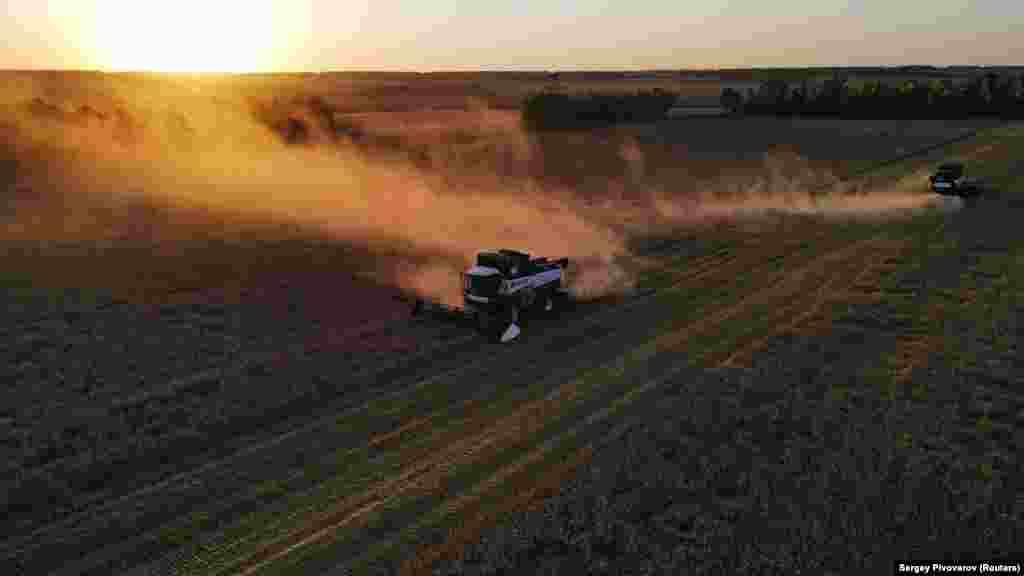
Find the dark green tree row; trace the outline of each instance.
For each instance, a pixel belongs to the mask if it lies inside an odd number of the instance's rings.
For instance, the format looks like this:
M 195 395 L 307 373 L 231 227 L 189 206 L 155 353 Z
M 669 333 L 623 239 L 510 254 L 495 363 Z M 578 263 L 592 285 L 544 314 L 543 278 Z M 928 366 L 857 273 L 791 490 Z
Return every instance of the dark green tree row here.
M 862 83 L 850 83 L 837 76 L 816 84 L 808 82 L 794 83 L 771 81 L 763 83 L 758 91 L 751 90 L 744 94 L 727 87 L 720 96 L 722 105 L 734 112 L 755 115 L 792 115 L 884 119 L 946 119 L 987 116 L 1015 119 L 1024 118 L 1024 76 L 1017 76 L 989 74 L 958 83 L 950 79 L 927 79 L 898 82 L 869 81 Z
M 593 128 L 627 122 L 648 122 L 664 118 L 679 96 L 662 90 L 630 94 L 596 94 L 574 95 L 551 92 L 545 92 L 532 95 L 525 100 L 522 109 L 522 121 L 527 128 L 533 130 L 556 130 Z

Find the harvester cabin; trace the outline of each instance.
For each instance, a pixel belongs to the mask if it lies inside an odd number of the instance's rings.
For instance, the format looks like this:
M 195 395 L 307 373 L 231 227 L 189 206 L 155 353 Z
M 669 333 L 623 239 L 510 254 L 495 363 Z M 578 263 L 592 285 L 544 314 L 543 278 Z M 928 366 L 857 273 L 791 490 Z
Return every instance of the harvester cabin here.
M 543 258 L 531 260 L 529 254 L 512 250 L 502 250 L 480 252 L 477 256 L 477 265 L 494 268 L 500 271 L 507 276 L 517 276 L 530 273 L 535 268 L 542 263 L 547 261 Z

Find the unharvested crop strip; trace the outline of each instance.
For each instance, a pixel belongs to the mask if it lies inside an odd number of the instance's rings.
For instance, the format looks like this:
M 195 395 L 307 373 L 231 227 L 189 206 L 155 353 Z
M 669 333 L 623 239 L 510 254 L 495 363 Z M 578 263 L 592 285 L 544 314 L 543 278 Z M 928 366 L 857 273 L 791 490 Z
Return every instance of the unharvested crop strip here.
M 984 292 L 992 292 L 992 288 L 977 289 L 973 286 L 961 286 L 956 288 L 953 294 L 936 291 L 931 292 L 919 316 L 924 320 L 924 325 L 933 328 L 928 334 L 910 335 L 900 339 L 890 361 L 897 366 L 893 375 L 896 384 L 905 384 L 909 382 L 915 370 L 925 365 L 932 354 L 942 348 L 944 342 L 943 331 L 938 329 L 947 308 L 959 309 L 966 304 L 974 303 Z
M 855 252 L 871 244 L 879 241 L 879 236 L 869 238 L 830 252 L 806 264 L 786 275 L 770 287 L 731 305 L 715 314 L 706 316 L 695 322 L 689 323 L 676 330 L 667 333 L 653 340 L 651 345 L 660 350 L 674 349 L 686 342 L 696 333 L 729 320 L 751 306 L 761 303 L 769 302 L 792 289 L 794 284 L 798 287 L 805 276 L 834 260 L 841 258 L 850 252 Z
M 749 250 L 755 247 L 759 250 L 764 250 L 764 244 L 756 244 L 746 239 L 742 239 L 734 246 L 727 246 L 719 248 L 714 255 L 701 257 L 696 260 L 695 265 L 689 265 L 678 272 L 681 262 L 672 262 L 661 268 L 670 272 L 670 288 L 686 282 L 693 282 L 714 275 L 727 274 L 751 265 L 763 264 L 766 256 L 763 252 Z M 806 247 L 809 242 L 828 241 L 832 242 L 836 241 L 827 227 L 816 227 L 812 230 L 819 230 L 819 234 L 809 237 L 798 235 L 799 240 L 788 241 L 784 238 L 780 244 L 772 246 L 771 250 L 784 250 L 780 255 L 771 258 L 786 258 L 792 255 L 794 248 L 798 251 Z
M 846 302 L 850 300 L 848 291 L 842 288 L 856 285 L 877 268 L 879 256 L 873 254 L 870 261 L 863 265 L 851 258 L 848 262 L 857 264 L 859 269 L 853 279 L 847 281 L 845 277 L 837 273 L 833 270 L 828 278 L 821 285 L 813 299 L 808 304 L 798 299 L 795 305 L 781 308 L 771 316 L 777 322 L 783 322 L 780 326 L 775 321 L 767 323 L 772 326 L 771 332 L 757 336 L 751 341 L 745 343 L 730 353 L 723 360 L 711 359 L 710 362 L 723 366 L 735 366 L 738 359 L 742 357 L 748 357 L 757 350 L 767 345 L 770 340 L 779 334 L 792 331 L 819 312 L 827 301 L 839 301 Z M 902 244 L 884 243 L 884 254 L 898 253 L 902 248 Z M 784 318 L 792 318 L 787 323 Z

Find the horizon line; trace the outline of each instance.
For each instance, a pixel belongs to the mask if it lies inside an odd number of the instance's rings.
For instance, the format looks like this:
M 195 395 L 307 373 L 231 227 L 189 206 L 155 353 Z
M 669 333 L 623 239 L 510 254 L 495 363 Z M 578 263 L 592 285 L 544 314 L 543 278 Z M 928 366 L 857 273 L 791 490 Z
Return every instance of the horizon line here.
M 425 70 L 399 69 L 353 69 L 246 71 L 170 71 L 139 69 L 114 70 L 93 68 L 10 68 L 0 67 L 0 72 L 37 72 L 120 74 L 142 74 L 176 76 L 210 76 L 223 75 L 246 76 L 290 75 L 351 74 L 481 74 L 576 74 L 587 73 L 591 74 L 682 73 L 708 74 L 718 72 L 766 71 L 843 70 L 896 70 L 919 69 L 949 70 L 954 69 L 1024 69 L 1024 64 L 1010 65 L 1003 64 L 989 65 L 962 65 L 908 64 L 904 65 L 866 65 L 848 66 L 839 65 L 821 66 L 773 66 L 674 68 L 624 68 L 620 69 L 588 68 L 518 68 L 441 69 Z

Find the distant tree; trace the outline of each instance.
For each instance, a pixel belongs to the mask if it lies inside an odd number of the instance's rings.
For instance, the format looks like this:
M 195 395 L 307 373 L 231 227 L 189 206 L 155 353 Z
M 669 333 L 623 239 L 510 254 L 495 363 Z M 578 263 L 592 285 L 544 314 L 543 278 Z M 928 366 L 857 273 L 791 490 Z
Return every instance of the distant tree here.
M 731 87 L 726 87 L 722 92 L 720 99 L 720 104 L 734 114 L 741 112 L 744 103 L 744 99 L 740 92 Z
M 978 79 L 978 97 L 984 108 L 986 108 L 991 104 L 993 97 L 992 88 L 993 80 L 991 76 L 987 75 Z
M 872 117 L 879 118 L 892 118 L 898 115 L 899 97 L 899 91 L 889 84 L 884 82 L 878 82 L 874 95 L 870 102 L 868 112 Z
M 848 106 L 851 94 L 851 84 L 847 78 L 842 78 L 839 83 L 838 88 L 838 102 L 840 113 Z
M 522 122 L 528 130 L 561 130 L 584 129 L 609 125 L 620 122 L 649 122 L 663 118 L 678 99 L 678 95 L 664 91 L 655 91 L 631 94 L 610 94 L 592 93 L 576 96 L 552 92 L 540 92 L 532 95 L 524 101 L 522 109 Z
M 777 88 L 774 106 L 777 114 L 789 115 L 794 113 L 791 100 L 791 90 L 789 84 L 786 82 L 781 82 Z
M 928 83 L 923 82 L 914 82 L 909 95 L 912 114 L 921 115 L 934 116 L 932 93 Z
M 987 110 L 987 97 L 990 97 L 990 93 L 986 90 L 984 77 L 975 77 L 970 80 L 963 91 L 960 100 L 960 114 L 966 116 L 984 114 Z
M 990 78 L 989 88 L 991 99 L 989 106 L 991 113 L 1004 117 L 1010 117 L 1015 103 L 1012 91 L 1012 85 L 1011 78 L 1007 76 L 994 76 Z
M 1014 103 L 1010 115 L 1013 118 L 1024 118 L 1024 75 L 1020 75 L 1013 78 L 1011 82 L 1012 87 L 1011 91 Z
M 841 105 L 845 99 L 845 83 L 837 74 L 825 81 L 822 91 L 816 100 L 814 108 L 817 113 L 827 115 L 839 115 L 842 111 Z
M 951 95 L 946 88 L 941 82 L 937 82 L 929 86 L 929 98 L 930 106 L 934 113 L 935 118 L 944 119 L 949 117 L 948 108 L 947 104 Z
M 793 114 L 801 114 L 805 113 L 806 99 L 806 83 L 802 83 L 800 87 L 794 88 L 790 100 L 790 109 Z
M 874 96 L 875 82 L 867 81 L 859 84 L 850 86 L 849 101 L 844 111 L 844 115 L 854 118 L 864 118 L 870 115 L 866 112 L 869 108 L 871 100 Z
M 777 80 L 768 80 L 761 84 L 758 91 L 753 100 L 757 110 L 769 114 L 776 114 L 783 113 L 784 104 L 786 100 L 786 95 L 787 85 L 785 81 Z

